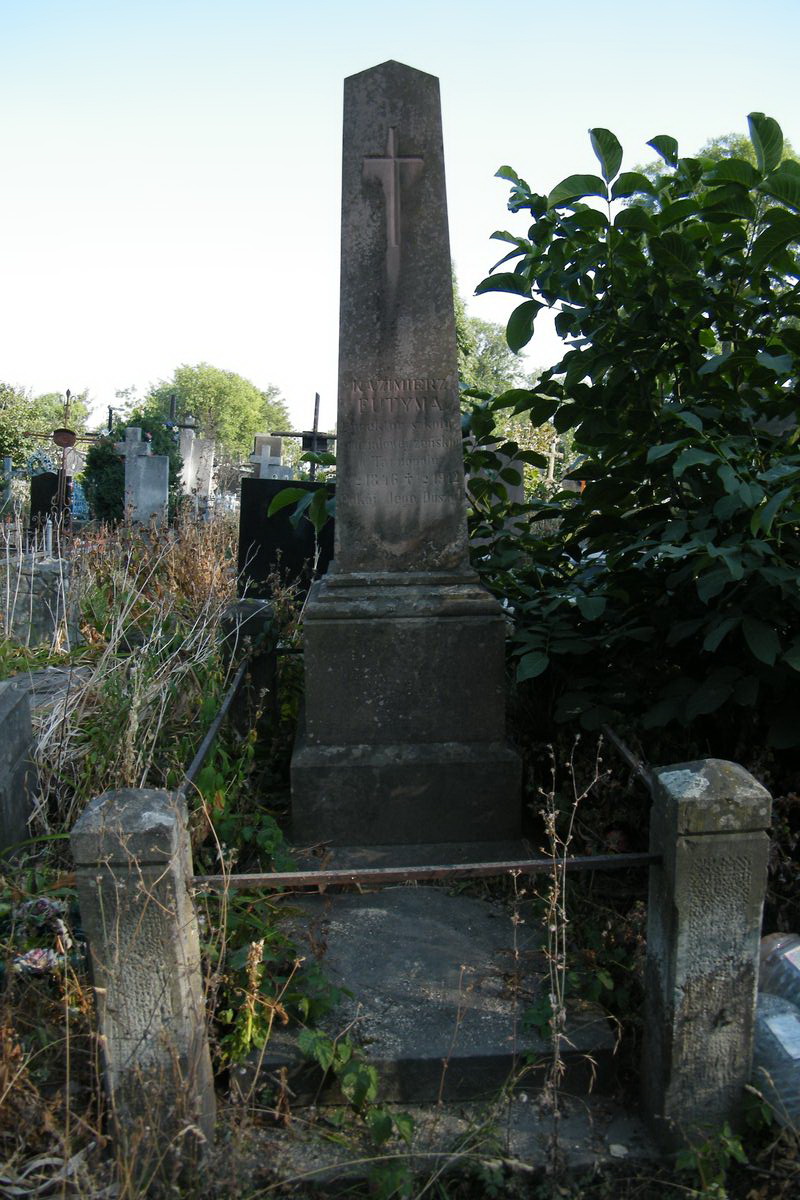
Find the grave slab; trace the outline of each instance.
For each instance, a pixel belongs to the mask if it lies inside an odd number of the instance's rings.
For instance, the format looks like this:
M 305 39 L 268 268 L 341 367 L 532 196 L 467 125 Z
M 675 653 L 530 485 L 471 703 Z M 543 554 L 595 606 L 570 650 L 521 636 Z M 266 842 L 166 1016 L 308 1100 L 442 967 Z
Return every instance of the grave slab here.
M 539 922 L 526 922 L 528 902 L 519 902 L 516 921 L 508 908 L 434 887 L 399 887 L 363 895 L 341 894 L 287 899 L 290 907 L 301 912 L 292 922 L 292 934 L 306 954 L 318 962 L 330 983 L 351 991 L 321 1023 L 333 1037 L 347 1029 L 379 1072 L 381 1097 L 390 1101 L 415 1102 L 486 1097 L 496 1094 L 514 1072 L 524 1069 L 524 1086 L 534 1088 L 542 1084 L 551 1055 L 549 1044 L 531 1029 L 524 1028 L 524 1014 L 540 995 L 548 972 L 539 942 Z M 567 1067 L 564 1089 L 585 1093 L 594 1077 L 597 1087 L 608 1081 L 615 1039 L 602 1012 L 595 1005 L 577 1005 L 570 1011 L 564 1055 Z M 277 1031 L 272 1036 L 259 1066 L 263 1083 L 286 1067 L 291 1088 L 298 1097 L 336 1103 L 340 1098 L 334 1086 L 322 1086 L 319 1070 L 299 1057 L 292 1037 Z M 243 1091 L 256 1082 L 251 1072 L 238 1082 Z

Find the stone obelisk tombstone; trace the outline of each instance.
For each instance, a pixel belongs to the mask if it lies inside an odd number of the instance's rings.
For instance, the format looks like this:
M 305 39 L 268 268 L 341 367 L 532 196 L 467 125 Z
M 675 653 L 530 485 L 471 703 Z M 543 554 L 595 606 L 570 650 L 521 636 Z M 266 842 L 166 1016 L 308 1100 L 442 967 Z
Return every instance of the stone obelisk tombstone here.
M 468 563 L 462 443 L 438 79 L 392 61 L 345 80 L 336 535 L 335 558 L 326 576 L 312 588 L 305 614 L 305 717 L 292 760 L 293 821 L 296 841 L 326 840 L 339 845 L 417 844 L 511 839 L 519 834 L 521 762 L 505 742 L 504 622 L 499 605 L 481 585 Z

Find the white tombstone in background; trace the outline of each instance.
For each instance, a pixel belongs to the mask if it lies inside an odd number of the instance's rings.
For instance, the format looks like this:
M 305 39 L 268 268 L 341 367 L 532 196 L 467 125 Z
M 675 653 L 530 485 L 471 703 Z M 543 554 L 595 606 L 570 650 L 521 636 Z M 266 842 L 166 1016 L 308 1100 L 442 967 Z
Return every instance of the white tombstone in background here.
M 182 494 L 189 496 L 193 496 L 198 506 L 207 506 L 213 491 L 213 473 L 215 450 L 215 443 L 213 439 L 198 438 L 194 428 L 186 426 L 180 429 L 179 448 L 183 463 L 181 478 Z
M 125 490 L 124 497 L 125 519 L 133 524 L 164 524 L 167 519 L 169 481 L 169 458 L 165 455 L 152 455 L 149 443 L 142 440 L 141 427 L 127 427 L 124 441 L 115 445 L 115 450 L 125 458 Z
M 254 450 L 249 460 L 254 466 L 253 477 L 263 479 L 290 479 L 294 478 L 292 468 L 282 464 L 282 437 L 265 434 L 256 434 L 254 440 Z

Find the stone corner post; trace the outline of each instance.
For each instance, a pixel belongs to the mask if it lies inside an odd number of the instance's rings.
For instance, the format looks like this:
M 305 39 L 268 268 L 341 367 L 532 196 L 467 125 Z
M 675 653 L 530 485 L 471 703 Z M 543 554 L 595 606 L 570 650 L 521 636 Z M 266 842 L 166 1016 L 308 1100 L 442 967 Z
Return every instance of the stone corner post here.
M 645 1019 L 642 1073 L 645 1114 L 662 1144 L 673 1149 L 695 1136 L 719 1129 L 725 1121 L 735 1121 L 751 1071 L 761 921 L 766 879 L 771 796 L 749 773 L 735 763 L 711 759 L 656 769 L 653 792 L 650 849 L 663 857 L 663 864 L 651 868 L 648 913 Z
M 107 792 L 93 800 L 74 826 L 71 836 L 82 924 L 89 944 L 107 1089 L 119 1139 L 136 1150 L 137 1163 L 157 1155 L 158 1164 L 191 1161 L 203 1143 L 210 1144 L 214 1136 L 215 1100 L 202 985 L 198 925 L 188 885 L 192 869 L 185 810 L 172 794 L 162 790 L 126 789 Z

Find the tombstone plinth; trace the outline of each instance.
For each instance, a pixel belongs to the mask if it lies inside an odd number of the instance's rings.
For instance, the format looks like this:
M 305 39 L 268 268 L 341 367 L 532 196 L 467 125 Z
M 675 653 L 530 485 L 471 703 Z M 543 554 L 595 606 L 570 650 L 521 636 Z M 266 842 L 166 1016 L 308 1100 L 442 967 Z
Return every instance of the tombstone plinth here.
M 504 741 L 504 619 L 498 603 L 480 584 L 468 561 L 463 462 L 438 79 L 391 61 L 345 81 L 336 541 L 334 563 L 310 594 L 304 621 L 306 678 L 305 723 L 291 763 L 295 838 L 346 844 L 412 843 L 508 839 L 520 833 L 520 762 Z

